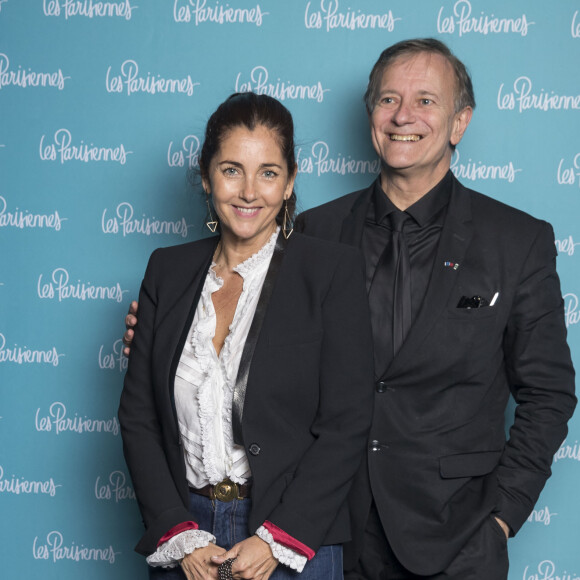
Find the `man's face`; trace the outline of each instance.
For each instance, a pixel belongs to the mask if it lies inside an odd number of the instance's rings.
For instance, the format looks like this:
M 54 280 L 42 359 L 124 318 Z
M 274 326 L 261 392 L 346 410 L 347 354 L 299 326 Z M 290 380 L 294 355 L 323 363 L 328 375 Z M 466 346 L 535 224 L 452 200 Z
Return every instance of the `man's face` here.
M 373 144 L 382 161 L 384 175 L 396 174 L 414 180 L 418 179 L 436 183 L 449 169 L 452 152 L 451 146 L 459 143 L 471 118 L 471 107 L 455 114 L 454 104 L 455 76 L 451 65 L 442 55 L 426 52 L 413 55 L 400 57 L 384 70 L 376 105 L 369 117 Z

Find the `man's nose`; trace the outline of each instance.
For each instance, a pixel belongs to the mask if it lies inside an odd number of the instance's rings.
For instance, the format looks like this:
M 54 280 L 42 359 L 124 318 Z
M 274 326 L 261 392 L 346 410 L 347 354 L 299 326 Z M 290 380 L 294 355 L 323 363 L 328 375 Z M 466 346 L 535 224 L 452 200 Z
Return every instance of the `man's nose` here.
M 392 118 L 394 122 L 398 125 L 408 124 L 414 122 L 415 118 L 414 112 L 411 106 L 404 102 L 401 102 L 399 105 Z

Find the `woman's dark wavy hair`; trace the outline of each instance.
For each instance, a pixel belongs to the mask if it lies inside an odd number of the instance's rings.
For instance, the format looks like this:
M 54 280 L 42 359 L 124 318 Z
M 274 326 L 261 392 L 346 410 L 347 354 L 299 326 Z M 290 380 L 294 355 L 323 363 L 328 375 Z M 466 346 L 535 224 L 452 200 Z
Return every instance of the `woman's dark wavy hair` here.
M 287 164 L 289 176 L 295 172 L 297 165 L 295 157 L 294 130 L 293 119 L 288 109 L 277 100 L 269 96 L 248 92 L 231 94 L 209 118 L 206 128 L 204 141 L 200 155 L 199 162 L 200 172 L 203 179 L 208 177 L 210 163 L 228 132 L 236 127 L 244 127 L 252 131 L 259 126 L 265 126 L 276 134 L 283 156 Z M 290 220 L 294 218 L 296 203 L 296 195 L 294 189 L 287 203 Z M 284 205 L 276 217 L 277 224 L 282 224 L 285 209 Z

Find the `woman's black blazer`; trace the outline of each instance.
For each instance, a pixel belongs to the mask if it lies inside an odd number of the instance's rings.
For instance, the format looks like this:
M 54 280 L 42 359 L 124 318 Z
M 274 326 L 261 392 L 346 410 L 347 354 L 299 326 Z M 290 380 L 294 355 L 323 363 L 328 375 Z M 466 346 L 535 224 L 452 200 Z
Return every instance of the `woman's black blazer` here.
M 316 552 L 320 545 L 342 543 L 350 538 L 346 497 L 365 448 L 372 413 L 373 385 L 372 343 L 362 259 L 357 249 L 294 233 L 288 241 L 250 365 L 242 423 L 243 439 L 253 476 L 250 534 L 267 519 Z M 154 552 L 159 539 L 176 524 L 197 518 L 188 512 L 188 493 L 182 448 L 177 426 L 173 391 L 176 368 L 217 241 L 216 237 L 154 251 L 150 259 L 139 296 L 139 315 L 119 409 L 124 451 L 146 530 L 136 549 L 145 555 Z

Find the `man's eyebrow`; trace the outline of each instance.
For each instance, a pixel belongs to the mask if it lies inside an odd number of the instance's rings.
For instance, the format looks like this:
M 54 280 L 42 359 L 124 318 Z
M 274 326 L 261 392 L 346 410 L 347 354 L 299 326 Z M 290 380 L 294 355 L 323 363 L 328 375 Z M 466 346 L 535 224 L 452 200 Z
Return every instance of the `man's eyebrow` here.
M 425 96 L 438 97 L 440 96 L 439 93 L 433 91 L 427 90 L 422 90 L 417 93 L 421 96 Z

